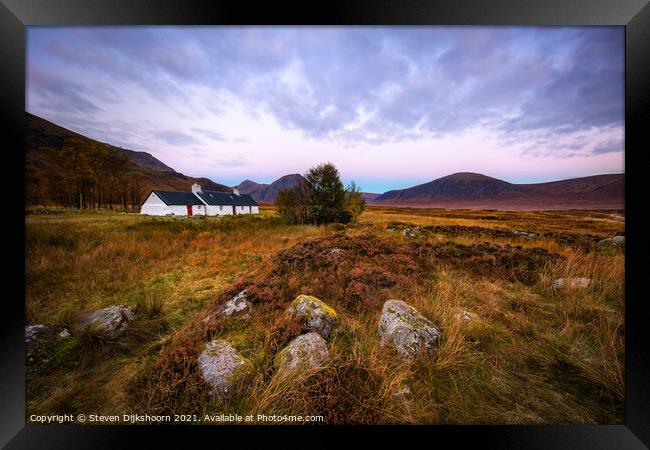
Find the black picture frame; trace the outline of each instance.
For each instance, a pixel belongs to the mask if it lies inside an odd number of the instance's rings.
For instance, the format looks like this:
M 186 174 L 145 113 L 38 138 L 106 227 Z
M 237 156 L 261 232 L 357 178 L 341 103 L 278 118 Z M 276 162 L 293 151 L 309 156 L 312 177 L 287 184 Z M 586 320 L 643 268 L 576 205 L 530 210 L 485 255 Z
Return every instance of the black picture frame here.
M 363 433 L 367 439 L 411 445 L 440 446 L 443 439 L 457 445 L 472 444 L 490 448 L 617 449 L 647 448 L 650 443 L 650 351 L 646 343 L 650 342 L 643 312 L 643 276 L 648 273 L 648 223 L 644 216 L 644 170 L 648 170 L 646 130 L 650 124 L 650 7 L 647 0 L 608 1 L 604 0 L 510 0 L 433 2 L 424 0 L 371 0 L 288 3 L 266 2 L 254 6 L 248 2 L 225 1 L 137 0 L 0 0 L 0 62 L 1 122 L 6 128 L 2 138 L 6 166 L 2 177 L 11 218 L 5 220 L 5 248 L 11 248 L 11 261 L 7 261 L 5 287 L 10 289 L 3 302 L 2 327 L 0 402 L 2 411 L 0 427 L 0 444 L 9 448 L 116 448 L 134 446 L 134 436 L 146 433 L 148 447 L 156 440 L 171 445 L 175 442 L 191 442 L 188 435 L 206 437 L 219 446 L 224 436 L 235 437 L 242 442 L 255 437 L 287 446 L 294 442 L 302 446 L 338 438 L 341 432 Z M 285 427 L 237 427 L 89 426 L 69 425 L 51 426 L 25 425 L 24 336 L 24 157 L 25 65 L 26 27 L 40 25 L 177 25 L 185 24 L 372 25 L 625 25 L 626 44 L 625 109 L 626 221 L 626 377 L 625 425 L 519 426 L 345 427 L 290 427 L 291 436 Z

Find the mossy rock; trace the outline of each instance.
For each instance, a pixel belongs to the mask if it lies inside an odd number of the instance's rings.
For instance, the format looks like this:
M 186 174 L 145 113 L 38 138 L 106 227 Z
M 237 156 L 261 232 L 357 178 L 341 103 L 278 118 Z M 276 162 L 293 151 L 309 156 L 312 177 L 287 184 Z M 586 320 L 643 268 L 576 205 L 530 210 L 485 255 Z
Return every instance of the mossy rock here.
M 422 315 L 413 307 L 400 300 L 389 300 L 384 305 L 379 322 L 379 334 L 382 344 L 392 346 L 400 356 L 406 359 L 412 359 L 422 352 L 431 355 L 436 353 L 441 337 L 441 333 L 431 321 Z
M 68 330 L 60 326 L 41 324 L 30 325 L 25 327 L 25 352 L 26 374 L 28 379 L 44 374 L 53 368 L 75 360 L 78 356 L 78 341 L 70 335 Z
M 577 289 L 584 289 L 589 287 L 593 284 L 593 280 L 583 277 L 574 277 L 572 278 L 559 278 L 554 280 L 551 285 L 551 289 L 568 289 L 572 290 Z
M 220 339 L 215 339 L 207 344 L 198 358 L 198 366 L 201 376 L 211 387 L 210 393 L 218 402 L 223 402 L 229 399 L 236 394 L 242 386 L 245 380 L 252 376 L 254 370 L 251 361 L 239 354 L 233 346 L 227 341 Z
M 279 376 L 299 375 L 303 373 L 323 367 L 329 359 L 329 353 L 326 342 L 321 335 L 315 332 L 311 332 L 306 334 L 298 336 L 279 352 L 273 360 Z
M 84 332 L 94 335 L 99 338 L 110 340 L 116 339 L 122 335 L 131 321 L 134 320 L 135 316 L 131 309 L 125 305 L 114 305 L 96 311 L 83 317 L 79 322 L 73 326 L 73 330 L 76 334 Z
M 611 238 L 605 239 L 598 242 L 596 246 L 596 249 L 599 254 L 612 255 L 620 253 L 625 251 L 625 236 L 618 235 Z
M 336 323 L 337 319 L 337 314 L 334 309 L 321 300 L 313 296 L 301 294 L 294 299 L 288 310 L 289 314 L 297 318 L 300 322 L 304 330 L 318 332 L 326 341 L 330 337 L 332 330 Z

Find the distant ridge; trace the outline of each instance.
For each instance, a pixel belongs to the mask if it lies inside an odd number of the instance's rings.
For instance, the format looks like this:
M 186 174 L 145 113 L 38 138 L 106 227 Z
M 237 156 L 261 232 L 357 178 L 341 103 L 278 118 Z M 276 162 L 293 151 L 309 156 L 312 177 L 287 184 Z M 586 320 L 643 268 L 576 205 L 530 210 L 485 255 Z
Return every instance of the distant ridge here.
M 257 183 L 250 180 L 246 180 L 240 183 L 237 187 L 242 194 L 248 194 L 255 200 L 260 203 L 273 203 L 277 197 L 278 193 L 283 189 L 294 187 L 299 181 L 306 181 L 302 175 L 298 174 L 288 174 L 268 184 Z
M 606 174 L 535 184 L 514 184 L 481 174 L 468 172 L 459 172 L 423 184 L 400 190 L 392 190 L 367 201 L 372 204 L 379 204 L 399 206 L 431 207 L 452 208 L 533 210 L 538 209 L 624 209 L 624 174 Z
M 523 191 L 513 184 L 477 173 L 461 172 L 443 177 L 430 182 L 419 185 L 406 189 L 389 191 L 379 196 L 375 201 L 406 200 L 426 200 L 438 198 L 483 198 L 490 197 L 507 193 L 517 193 Z

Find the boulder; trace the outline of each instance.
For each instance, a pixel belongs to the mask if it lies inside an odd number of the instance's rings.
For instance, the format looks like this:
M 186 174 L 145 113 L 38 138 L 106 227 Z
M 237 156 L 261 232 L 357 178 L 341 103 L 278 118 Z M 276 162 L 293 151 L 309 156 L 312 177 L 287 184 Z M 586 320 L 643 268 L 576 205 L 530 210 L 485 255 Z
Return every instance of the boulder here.
M 582 277 L 576 277 L 572 278 L 560 278 L 553 281 L 551 285 L 553 289 L 560 289 L 564 288 L 573 289 L 588 288 L 591 284 L 591 279 Z
M 402 358 L 408 359 L 414 357 L 422 351 L 430 355 L 436 353 L 441 337 L 441 333 L 430 320 L 420 314 L 415 308 L 400 300 L 390 300 L 385 302 L 379 322 L 379 334 L 382 344 L 392 346 Z
M 210 394 L 217 400 L 221 402 L 228 400 L 236 393 L 242 382 L 253 373 L 253 367 L 251 362 L 239 354 L 226 340 L 216 339 L 207 344 L 201 353 L 198 358 L 198 365 L 201 376 L 211 387 Z
M 624 248 L 625 244 L 625 236 L 614 236 L 614 237 L 602 240 L 598 242 L 597 246 L 600 247 L 613 247 Z
M 534 233 L 522 231 L 515 230 L 513 233 L 514 235 L 523 237 L 528 238 L 532 238 L 536 237 L 536 234 Z
M 224 316 L 229 317 L 234 315 L 245 319 L 250 318 L 251 308 L 251 304 L 247 300 L 246 294 L 246 290 L 243 290 L 230 300 L 226 302 L 223 308 L 219 314 Z
M 294 339 L 283 349 L 275 356 L 275 363 L 279 376 L 295 375 L 319 368 L 326 364 L 329 359 L 329 354 L 326 342 L 321 335 L 315 332 L 312 332 L 299 336 Z
M 243 290 L 231 299 L 226 302 L 219 310 L 205 318 L 204 321 L 206 323 L 215 318 L 222 317 L 237 317 L 243 319 L 249 319 L 250 317 L 252 308 L 250 303 L 247 299 L 246 290 Z
M 404 228 L 402 233 L 405 238 L 414 238 L 420 235 L 420 229 L 422 229 L 418 226 L 416 226 L 412 228 L 410 227 L 406 227 Z
M 288 309 L 288 313 L 293 316 L 298 318 L 305 330 L 318 332 L 324 339 L 328 339 L 337 320 L 337 315 L 335 310 L 319 299 L 313 296 L 307 295 L 299 295 L 293 301 Z
M 124 305 L 114 305 L 99 310 L 82 318 L 77 328 L 94 333 L 99 337 L 107 339 L 114 339 L 122 335 L 127 327 L 128 323 L 134 319 L 134 314 L 130 308 Z
M 40 371 L 42 367 L 50 362 L 60 344 L 70 337 L 69 331 L 62 327 L 52 325 L 38 324 L 25 326 L 25 358 L 27 373 L 27 378 L 31 378 L 33 374 Z

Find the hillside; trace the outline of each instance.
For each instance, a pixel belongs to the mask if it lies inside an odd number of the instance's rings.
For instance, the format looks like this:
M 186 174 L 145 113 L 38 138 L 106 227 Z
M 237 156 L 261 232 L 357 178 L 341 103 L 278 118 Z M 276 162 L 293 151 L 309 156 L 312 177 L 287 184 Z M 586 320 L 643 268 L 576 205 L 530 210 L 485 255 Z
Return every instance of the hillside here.
M 107 149 L 109 156 L 123 155 L 127 156 L 127 161 L 120 174 L 119 183 L 124 191 L 129 190 L 130 203 L 136 206 L 150 190 L 157 189 L 178 190 L 187 191 L 194 182 L 200 184 L 204 189 L 231 192 L 231 188 L 208 179 L 190 177 L 176 171 L 148 153 L 121 148 L 97 141 L 59 126 L 32 114 L 26 112 L 26 151 L 25 155 L 26 173 L 26 203 L 32 204 L 60 203 L 62 170 L 60 157 L 66 144 L 74 141 L 87 148 L 102 146 Z M 122 192 L 122 197 L 127 197 L 126 192 Z
M 624 174 L 606 174 L 544 183 L 519 185 L 522 187 L 536 193 L 562 195 L 571 194 L 587 196 L 616 196 L 621 195 L 624 191 Z
M 255 200 L 260 203 L 273 203 L 275 200 L 278 194 L 282 189 L 291 188 L 296 185 L 299 181 L 304 180 L 303 176 L 299 174 L 290 174 L 282 177 L 269 184 L 256 183 L 256 182 L 250 180 L 246 180 L 239 184 L 238 188 L 241 193 L 250 195 Z
M 382 194 L 373 193 L 369 193 L 363 192 L 362 194 L 363 198 L 367 203 L 371 203 L 375 201 L 378 197 L 382 195 Z
M 480 174 L 463 172 L 450 175 L 419 185 L 405 189 L 389 191 L 373 199 L 368 199 L 369 203 L 399 206 L 457 208 L 506 209 L 518 210 L 563 209 L 619 209 L 624 207 L 624 174 L 607 174 L 536 184 L 515 184 Z
M 376 199 L 377 201 L 398 200 L 426 200 L 438 198 L 481 198 L 490 197 L 506 193 L 515 193 L 520 192 L 516 185 L 500 180 L 480 174 L 466 172 L 462 172 L 446 176 L 424 184 L 419 185 L 406 189 L 389 191 L 383 194 Z

